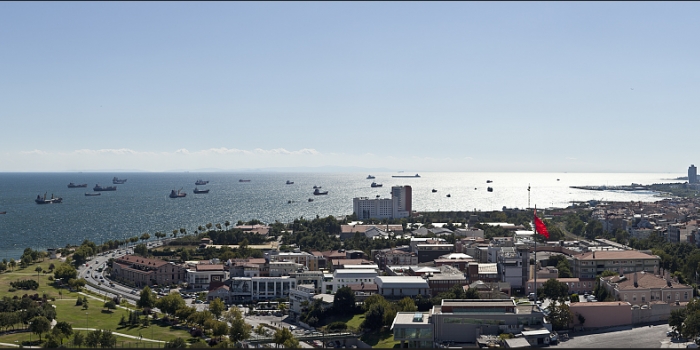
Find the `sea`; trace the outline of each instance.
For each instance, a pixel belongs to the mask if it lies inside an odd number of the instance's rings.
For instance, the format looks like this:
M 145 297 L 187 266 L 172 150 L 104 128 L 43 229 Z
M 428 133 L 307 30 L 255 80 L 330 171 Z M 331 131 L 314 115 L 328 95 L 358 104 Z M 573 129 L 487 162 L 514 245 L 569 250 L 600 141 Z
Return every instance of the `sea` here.
M 148 233 L 154 238 L 155 231 L 170 234 L 175 229 L 185 228 L 191 234 L 201 225 L 243 221 L 257 219 L 265 223 L 290 222 L 294 219 L 352 215 L 353 197 L 389 198 L 391 186 L 409 184 L 412 188 L 412 206 L 415 211 L 488 211 L 506 208 L 549 207 L 567 207 L 573 202 L 593 200 L 651 202 L 663 199 L 659 194 L 649 191 L 596 191 L 573 189 L 569 186 L 594 185 L 620 185 L 683 182 L 675 179 L 685 174 L 657 173 L 608 173 L 424 172 L 417 178 L 395 178 L 391 175 L 414 175 L 410 173 L 373 173 L 375 179 L 367 179 L 368 174 L 359 173 L 261 172 L 222 173 L 167 172 L 161 173 L 140 172 L 122 173 L 87 172 L 62 173 L 0 173 L 0 212 L 7 212 L 0 216 L 0 258 L 19 258 L 26 247 L 43 250 L 77 244 L 87 239 L 100 243 L 116 239 L 123 239 Z M 96 184 L 112 186 L 112 177 L 128 180 L 111 192 L 101 192 L 100 196 L 85 196 Z M 63 203 L 39 205 L 33 199 L 44 194 L 62 197 Z M 199 178 L 210 182 L 199 189 L 210 189 L 209 194 L 194 194 L 195 183 Z M 169 198 L 170 190 L 181 190 L 187 194 L 185 198 Z M 67 188 L 69 182 L 89 184 L 87 188 Z M 313 186 L 321 186 L 327 195 L 313 195 Z M 373 181 L 384 185 L 376 188 L 369 187 Z

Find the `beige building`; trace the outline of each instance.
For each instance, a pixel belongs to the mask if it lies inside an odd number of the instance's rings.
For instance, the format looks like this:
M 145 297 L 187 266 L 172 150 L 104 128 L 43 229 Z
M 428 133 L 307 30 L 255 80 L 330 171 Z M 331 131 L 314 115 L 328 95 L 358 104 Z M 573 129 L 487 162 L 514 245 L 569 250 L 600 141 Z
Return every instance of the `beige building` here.
M 604 271 L 608 270 L 617 272 L 622 270 L 624 274 L 639 271 L 643 271 L 652 272 L 659 268 L 660 257 L 633 250 L 620 250 L 614 251 L 595 251 L 572 255 L 573 261 L 572 272 L 574 276 L 583 279 L 594 279 Z
M 628 302 L 632 305 L 646 305 L 651 302 L 658 301 L 662 301 L 667 303 L 684 302 L 690 301 L 693 297 L 693 291 L 692 287 L 678 283 L 670 279 L 667 272 L 667 278 L 645 272 L 639 272 L 626 274 L 622 276 L 618 275 L 601 278 L 601 282 L 604 283 L 606 290 L 614 296 L 616 300 L 621 301 Z
M 158 259 L 145 258 L 133 255 L 128 255 L 115 259 L 112 269 L 112 278 L 120 282 L 139 287 L 145 286 L 158 285 L 166 285 L 178 284 L 186 280 L 186 269 L 173 263 Z

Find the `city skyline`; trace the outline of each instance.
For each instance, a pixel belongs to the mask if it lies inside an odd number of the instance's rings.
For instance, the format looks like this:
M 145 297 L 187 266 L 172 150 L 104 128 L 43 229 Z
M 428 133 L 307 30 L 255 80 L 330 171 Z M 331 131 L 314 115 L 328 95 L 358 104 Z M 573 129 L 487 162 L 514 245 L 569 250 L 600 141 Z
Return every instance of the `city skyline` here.
M 685 174 L 689 164 L 698 163 L 691 142 L 697 104 L 697 47 L 691 44 L 700 25 L 694 17 L 700 3 L 551 2 L 267 3 L 247 2 L 53 3 L 0 3 L 0 41 L 5 49 L 0 58 L 0 100 L 1 136 L 0 172 L 33 171 L 179 171 L 290 168 L 349 168 L 417 171 L 516 172 L 640 172 Z

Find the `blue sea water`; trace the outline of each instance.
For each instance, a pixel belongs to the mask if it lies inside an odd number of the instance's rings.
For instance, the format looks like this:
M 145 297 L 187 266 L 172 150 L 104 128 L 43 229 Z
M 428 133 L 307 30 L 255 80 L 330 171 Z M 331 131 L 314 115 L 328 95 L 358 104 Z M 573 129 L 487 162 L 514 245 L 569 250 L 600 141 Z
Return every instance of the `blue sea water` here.
M 369 181 L 366 174 L 352 173 L 143 173 L 0 173 L 0 212 L 8 211 L 0 217 L 0 258 L 17 258 L 25 248 L 43 249 L 81 243 L 84 239 L 100 242 L 160 231 L 169 234 L 173 229 L 186 228 L 191 234 L 201 225 L 256 219 L 269 223 L 276 221 L 288 222 L 300 217 L 310 218 L 329 215 L 340 216 L 352 213 L 352 198 L 357 197 L 389 197 L 392 185 L 411 185 L 413 190 L 413 211 L 432 211 L 500 210 L 503 206 L 524 208 L 528 206 L 528 185 L 531 186 L 530 205 L 540 208 L 568 206 L 572 201 L 598 200 L 623 201 L 654 201 L 662 198 L 651 192 L 606 192 L 571 189 L 571 185 L 628 185 L 632 183 L 646 184 L 681 181 L 675 179 L 680 174 L 622 173 L 482 173 L 434 172 L 421 173 L 421 178 L 392 178 L 396 173 L 371 174 L 377 178 Z M 93 185 L 111 186 L 113 176 L 129 179 L 114 192 L 101 192 L 101 196 L 85 197 L 84 192 L 92 192 Z M 45 193 L 63 197 L 62 204 L 38 205 L 33 201 L 37 195 Z M 198 188 L 212 190 L 207 194 L 193 194 L 196 179 L 210 180 L 209 184 Z M 182 188 L 187 194 L 185 198 L 170 199 L 168 193 Z M 314 184 L 322 187 L 329 195 L 316 196 L 312 194 Z M 66 188 L 69 182 L 88 184 L 88 188 Z M 382 188 L 370 188 L 371 181 L 384 184 Z M 493 192 L 487 192 L 487 186 L 492 186 Z M 284 184 L 288 180 L 295 182 L 290 185 Z M 238 182 L 248 178 L 251 182 Z

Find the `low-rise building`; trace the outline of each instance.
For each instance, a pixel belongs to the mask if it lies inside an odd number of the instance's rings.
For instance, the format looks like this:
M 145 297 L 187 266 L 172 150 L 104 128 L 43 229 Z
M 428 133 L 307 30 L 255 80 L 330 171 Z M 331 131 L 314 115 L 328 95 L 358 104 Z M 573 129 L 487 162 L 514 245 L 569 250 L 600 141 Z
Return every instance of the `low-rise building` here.
M 616 300 L 630 303 L 632 305 L 644 305 L 654 301 L 662 301 L 667 303 L 682 302 L 689 302 L 693 297 L 693 287 L 681 284 L 670 278 L 669 273 L 665 272 L 666 278 L 652 273 L 642 272 L 621 275 L 611 276 L 601 278 L 601 281 L 608 292 L 612 294 Z
M 467 283 L 467 279 L 463 273 L 454 267 L 447 265 L 443 265 L 438 268 L 438 273 L 432 273 L 426 276 L 431 293 L 432 296 L 436 296 L 443 292 L 447 292 L 452 286 L 456 285 L 463 286 Z
M 568 292 L 582 295 L 586 293 L 592 293 L 595 287 L 595 279 L 564 278 L 553 278 L 559 282 L 564 283 L 569 287 Z M 527 294 L 536 292 L 535 287 L 534 289 L 535 281 L 536 280 L 532 279 L 527 282 L 527 288 L 526 290 Z M 541 279 L 538 274 L 537 284 L 537 288 L 541 288 L 548 279 L 542 278 Z
M 339 288 L 345 287 L 351 284 L 370 283 L 375 283 L 375 279 L 377 276 L 377 271 L 373 269 L 340 269 L 334 271 L 332 280 L 323 283 L 322 290 L 326 293 L 335 294 Z
M 373 260 L 378 264 L 379 268 L 383 270 L 387 265 L 418 265 L 418 255 L 414 252 L 410 252 L 402 250 L 394 249 L 383 249 L 379 250 L 373 251 Z
M 620 250 L 614 251 L 599 251 L 587 252 L 573 255 L 573 259 L 572 272 L 574 276 L 584 279 L 592 279 L 606 270 L 615 271 L 620 271 L 621 268 L 624 273 L 639 272 L 643 271 L 652 272 L 659 268 L 660 258 L 657 256 L 647 254 L 634 250 Z
M 134 255 L 126 255 L 114 260 L 112 268 L 112 278 L 117 281 L 130 285 L 140 287 L 147 286 L 151 286 L 155 284 L 167 286 L 184 282 L 186 279 L 187 270 L 181 266 L 173 263 L 158 259 L 145 258 Z
M 203 262 L 187 268 L 187 276 L 188 288 L 197 290 L 208 289 L 211 282 L 216 281 L 221 282 L 228 279 L 228 271 L 225 270 L 223 264 L 214 264 Z
M 378 293 L 388 299 L 399 299 L 405 297 L 414 297 L 421 295 L 425 297 L 430 296 L 430 288 L 427 281 L 421 277 L 417 276 L 376 276 L 375 279 L 378 289 Z

